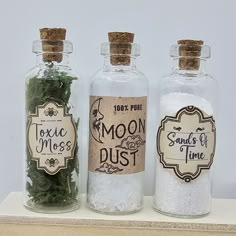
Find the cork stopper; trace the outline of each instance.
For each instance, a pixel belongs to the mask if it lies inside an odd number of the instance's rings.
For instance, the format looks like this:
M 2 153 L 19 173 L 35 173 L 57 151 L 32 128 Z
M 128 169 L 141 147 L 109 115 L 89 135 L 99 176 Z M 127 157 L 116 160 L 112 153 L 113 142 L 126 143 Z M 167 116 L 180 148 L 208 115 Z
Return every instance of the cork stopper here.
M 48 62 L 54 61 L 59 62 L 61 62 L 63 58 L 63 53 L 62 55 L 63 49 L 63 40 L 65 40 L 66 34 L 66 29 L 62 28 L 43 28 L 41 29 L 40 30 L 40 37 L 42 41 L 43 59 L 43 61 Z
M 198 70 L 200 66 L 200 61 L 202 46 L 204 42 L 205 41 L 199 40 L 191 40 L 187 39 L 189 40 L 178 40 L 179 50 L 179 68 L 182 70 Z
M 130 56 L 132 48 L 132 44 L 134 39 L 134 35 L 133 33 L 125 32 L 109 32 L 108 35 L 109 40 L 110 44 L 110 55 L 111 53 L 110 59 L 110 63 L 113 65 L 130 65 Z

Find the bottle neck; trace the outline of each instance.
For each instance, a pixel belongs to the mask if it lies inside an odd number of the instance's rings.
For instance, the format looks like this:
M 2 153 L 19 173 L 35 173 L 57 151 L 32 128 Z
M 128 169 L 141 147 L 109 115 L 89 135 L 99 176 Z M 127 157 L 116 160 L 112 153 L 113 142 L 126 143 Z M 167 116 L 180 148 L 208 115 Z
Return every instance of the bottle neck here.
M 198 62 L 196 64 L 198 65 L 190 66 L 183 66 L 180 60 L 182 59 L 180 58 L 174 58 L 173 61 L 172 71 L 173 73 L 184 74 L 194 74 L 192 75 L 206 73 L 206 59 L 197 58 Z
M 136 69 L 136 57 L 130 57 L 129 63 L 122 64 L 122 63 L 117 64 L 115 63 L 111 63 L 111 59 L 110 55 L 106 55 L 104 58 L 104 66 L 103 64 L 104 69 L 111 70 L 119 71 L 130 70 Z
M 39 65 L 45 64 L 49 64 L 53 65 L 52 64 L 56 66 L 69 66 L 69 54 L 67 54 L 63 53 L 61 56 L 61 60 L 57 61 L 48 61 L 43 58 L 45 58 L 43 53 L 39 53 L 41 54 L 37 54 L 36 57 L 36 64 Z

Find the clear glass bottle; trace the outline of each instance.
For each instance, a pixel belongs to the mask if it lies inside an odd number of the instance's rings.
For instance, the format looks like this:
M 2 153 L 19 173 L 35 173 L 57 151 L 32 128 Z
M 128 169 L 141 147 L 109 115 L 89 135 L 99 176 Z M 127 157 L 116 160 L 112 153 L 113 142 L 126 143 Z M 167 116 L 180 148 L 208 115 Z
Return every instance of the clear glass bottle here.
M 216 132 L 214 119 L 215 115 L 216 95 L 216 81 L 206 72 L 205 67 L 206 59 L 210 58 L 210 47 L 206 45 L 200 40 L 179 40 L 177 45 L 171 46 L 171 56 L 174 61 L 174 65 L 171 74 L 162 79 L 160 85 L 160 119 L 159 128 L 157 134 L 157 145 L 158 157 L 156 167 L 156 180 L 154 202 L 154 209 L 162 213 L 179 217 L 198 217 L 209 213 L 211 206 L 211 166 L 213 162 L 215 151 Z
M 29 210 L 45 213 L 58 213 L 70 211 L 79 207 L 79 176 L 78 153 L 78 139 L 77 135 L 79 123 L 77 91 L 78 87 L 78 77 L 72 70 L 69 65 L 69 54 L 72 53 L 72 43 L 65 39 L 66 30 L 62 28 L 44 28 L 40 30 L 41 40 L 33 41 L 33 51 L 37 57 L 37 65 L 29 71 L 26 80 L 26 99 L 25 103 L 26 115 L 26 166 L 25 205 Z
M 125 214 L 135 212 L 141 209 L 143 204 L 143 183 L 145 156 L 146 124 L 147 95 L 148 91 L 148 82 L 141 72 L 138 71 L 135 64 L 136 57 L 139 56 L 139 46 L 133 43 L 134 34 L 125 32 L 112 32 L 108 34 L 110 43 L 102 43 L 101 53 L 105 58 L 104 67 L 96 73 L 91 82 L 90 101 L 89 142 L 89 168 L 88 177 L 87 204 L 89 208 L 98 212 L 110 214 Z

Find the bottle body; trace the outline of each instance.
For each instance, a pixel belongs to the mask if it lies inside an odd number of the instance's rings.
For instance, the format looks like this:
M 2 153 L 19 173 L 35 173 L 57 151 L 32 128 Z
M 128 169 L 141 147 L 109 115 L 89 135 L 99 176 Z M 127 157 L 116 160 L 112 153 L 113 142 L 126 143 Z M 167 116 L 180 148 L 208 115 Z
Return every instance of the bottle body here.
M 125 214 L 138 211 L 142 208 L 143 200 L 143 182 L 144 172 L 145 150 L 146 116 L 146 101 L 148 89 L 147 81 L 143 75 L 135 69 L 137 67 L 127 66 L 106 66 L 94 76 L 91 84 L 90 99 L 90 133 L 89 162 L 87 204 L 90 209 L 100 212 L 110 214 Z M 100 102 L 98 109 L 100 116 L 99 128 L 100 136 L 94 143 L 94 137 L 97 137 L 93 130 L 94 104 L 95 99 Z M 133 147 L 127 146 L 127 142 L 135 144 Z M 97 163 L 94 167 L 93 158 L 97 158 Z M 135 142 L 140 142 L 138 147 Z M 97 147 L 97 141 L 101 142 Z M 132 142 L 128 140 L 133 138 Z M 96 150 L 95 154 L 93 149 Z
M 40 63 L 28 73 L 26 81 L 25 99 L 26 119 L 26 173 L 25 196 L 25 206 L 29 209 L 33 211 L 45 213 L 56 213 L 67 212 L 78 208 L 79 204 L 79 187 L 78 136 L 79 118 L 77 100 L 78 78 L 71 69 L 68 64 L 53 62 L 46 62 L 39 58 Z M 68 57 L 64 54 L 64 58 Z

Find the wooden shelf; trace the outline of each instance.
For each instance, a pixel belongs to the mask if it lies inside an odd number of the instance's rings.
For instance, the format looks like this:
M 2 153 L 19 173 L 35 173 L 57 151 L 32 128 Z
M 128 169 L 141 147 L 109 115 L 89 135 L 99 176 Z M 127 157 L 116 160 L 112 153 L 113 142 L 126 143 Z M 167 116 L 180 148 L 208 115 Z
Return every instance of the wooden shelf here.
M 142 236 L 146 235 L 151 236 L 167 236 L 171 235 L 180 236 L 184 236 L 231 235 L 236 235 L 236 200 L 216 199 L 213 202 L 212 212 L 206 217 L 195 219 L 184 219 L 174 218 L 159 214 L 151 208 L 152 197 L 145 197 L 145 202 L 144 209 L 139 213 L 123 216 L 112 216 L 95 213 L 87 209 L 84 205 L 85 196 L 82 197 L 82 206 L 77 210 L 69 213 L 59 214 L 41 214 L 32 212 L 24 208 L 22 204 L 22 193 L 10 193 L 8 197 L 4 200 L 0 206 L 0 236 L 41 236 L 45 235 L 50 236 L 64 236 L 68 235 L 73 236 L 128 236 Z

